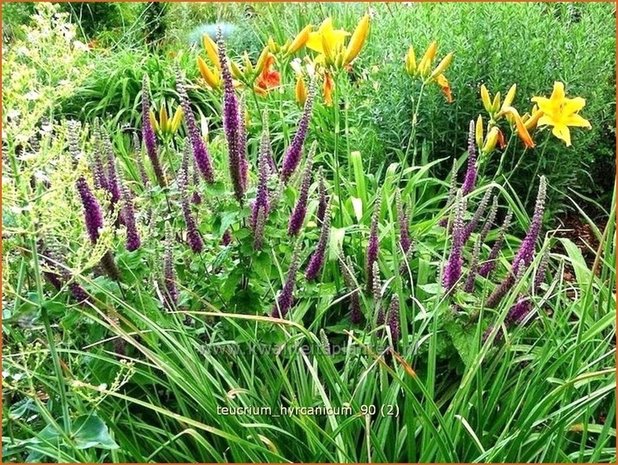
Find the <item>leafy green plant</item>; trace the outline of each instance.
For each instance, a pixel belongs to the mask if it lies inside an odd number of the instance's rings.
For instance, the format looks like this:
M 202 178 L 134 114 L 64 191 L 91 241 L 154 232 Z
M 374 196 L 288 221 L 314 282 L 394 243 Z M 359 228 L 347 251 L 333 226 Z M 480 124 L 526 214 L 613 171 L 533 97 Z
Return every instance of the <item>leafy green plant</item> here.
M 194 76 L 149 56 L 153 69 L 136 68 L 108 85 L 114 98 L 95 107 L 84 105 L 85 122 L 66 121 L 52 104 L 45 106 L 50 128 L 39 129 L 36 123 L 10 127 L 3 159 L 3 296 L 3 454 L 11 461 L 145 462 L 610 462 L 615 460 L 615 211 L 601 230 L 590 221 L 597 244 L 589 261 L 572 241 L 542 230 L 545 201 L 556 195 L 551 180 L 529 178 L 535 208 L 485 161 L 477 163 L 474 136 L 464 156 L 435 158 L 423 130 L 409 146 L 417 156 L 410 158 L 403 144 L 389 163 L 374 127 L 364 130 L 365 110 L 348 106 L 357 85 L 345 72 L 336 77 L 333 107 L 311 90 L 302 109 L 292 102 L 293 89 L 272 90 L 259 100 L 250 86 L 235 87 L 222 40 L 217 44 L 223 86 L 216 91 L 201 89 Z M 161 102 L 171 108 L 182 107 L 182 128 L 156 132 L 150 112 L 161 129 Z M 102 117 L 113 107 L 123 109 L 113 118 Z M 292 82 L 282 69 L 281 82 Z

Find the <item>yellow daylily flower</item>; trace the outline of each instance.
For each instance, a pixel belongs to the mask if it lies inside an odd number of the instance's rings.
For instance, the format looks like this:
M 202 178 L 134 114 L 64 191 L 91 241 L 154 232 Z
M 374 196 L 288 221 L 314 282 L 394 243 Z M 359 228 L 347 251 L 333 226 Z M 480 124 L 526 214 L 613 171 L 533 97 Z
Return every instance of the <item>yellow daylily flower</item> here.
M 324 55 L 328 58 L 341 51 L 346 37 L 350 34 L 343 29 L 335 30 L 333 27 L 332 20 L 329 16 L 322 23 L 317 31 L 310 33 L 305 46 L 310 49 Z
M 345 55 L 343 64 L 347 65 L 355 59 L 360 52 L 369 33 L 370 19 L 369 15 L 365 14 L 358 24 L 352 35 L 345 52 Z
M 290 55 L 296 52 L 306 45 L 306 44 L 309 39 L 310 34 L 313 27 L 312 25 L 306 25 L 298 34 L 293 40 L 287 48 L 286 55 Z
M 577 113 L 585 106 L 586 102 L 582 97 L 567 98 L 565 94 L 564 85 L 562 82 L 556 81 L 550 98 L 535 96 L 531 100 L 539 105 L 539 109 L 543 114 L 538 120 L 538 125 L 545 126 L 553 126 L 552 134 L 565 142 L 567 146 L 571 146 L 571 140 L 569 126 L 591 128 L 590 122 Z

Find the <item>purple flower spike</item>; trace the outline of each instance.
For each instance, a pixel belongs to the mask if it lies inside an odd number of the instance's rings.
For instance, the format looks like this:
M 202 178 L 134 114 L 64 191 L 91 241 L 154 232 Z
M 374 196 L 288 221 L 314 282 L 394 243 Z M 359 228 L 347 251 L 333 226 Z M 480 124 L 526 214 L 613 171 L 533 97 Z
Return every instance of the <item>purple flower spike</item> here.
M 135 213 L 132 196 L 130 191 L 126 186 L 122 186 L 122 194 L 124 203 L 123 218 L 127 233 L 126 245 L 127 251 L 133 251 L 138 249 L 141 245 L 141 241 L 137 230 L 135 217 Z
M 523 321 L 532 309 L 532 304 L 529 298 L 525 297 L 521 297 L 516 303 L 509 311 L 506 317 L 506 322 L 512 325 L 515 324 L 519 324 L 523 322 Z
M 443 286 L 448 293 L 452 292 L 456 283 L 460 280 L 463 261 L 462 254 L 464 243 L 464 230 L 463 217 L 466 207 L 466 203 L 460 191 L 457 196 L 456 201 L 456 209 L 452 235 L 453 239 L 451 251 L 449 258 L 444 268 L 442 280 Z
M 81 199 L 84 213 L 86 228 L 92 244 L 96 244 L 100 235 L 100 231 L 103 227 L 103 214 L 100 206 L 96 198 L 90 189 L 85 179 L 80 176 L 76 183 L 76 187 Z
M 331 220 L 330 215 L 330 203 L 326 210 L 324 219 L 320 233 L 318 244 L 315 251 L 311 257 L 307 268 L 305 277 L 309 281 L 315 280 L 317 277 L 323 265 L 324 261 L 330 233 Z
M 353 324 L 359 324 L 362 320 L 362 315 L 360 303 L 360 297 L 359 295 L 360 291 L 357 283 L 353 275 L 353 269 L 351 261 L 349 257 L 344 261 L 340 256 L 340 267 L 345 284 L 349 292 L 349 301 L 350 319 Z
M 197 227 L 195 220 L 191 211 L 190 204 L 187 195 L 187 174 L 185 170 L 181 169 L 178 175 L 178 183 L 181 194 L 181 205 L 187 229 L 187 242 L 192 250 L 196 253 L 200 253 L 203 249 L 203 242 Z
M 373 263 L 372 270 L 372 290 L 371 288 L 374 304 L 374 311 L 376 314 L 376 324 L 379 326 L 385 324 L 385 316 L 384 312 L 382 308 L 382 294 L 381 283 L 378 264 L 377 261 Z
M 252 211 L 250 221 L 250 225 L 254 232 L 254 236 L 258 218 L 261 211 L 265 222 L 271 208 L 268 187 L 268 183 L 270 172 L 268 164 L 268 152 L 270 149 L 270 138 L 267 130 L 263 131 L 260 147 L 260 152 L 258 162 L 258 171 L 259 177 L 256 195 L 256 198 L 252 206 Z
M 321 165 L 318 172 L 318 195 L 319 199 L 318 208 L 316 214 L 317 223 L 320 225 L 322 224 L 327 205 L 329 200 L 326 190 L 324 179 L 323 170 Z
M 408 218 L 406 212 L 402 203 L 401 196 L 398 189 L 396 196 L 397 215 L 399 226 L 399 240 L 400 246 L 405 255 L 410 248 L 412 243 L 410 236 L 408 222 Z
M 166 233 L 165 250 L 163 264 L 164 286 L 165 291 L 164 300 L 164 304 L 169 310 L 173 310 L 177 303 L 179 296 L 176 283 L 176 274 L 174 269 L 173 254 L 173 239 L 171 229 L 168 223 L 166 226 Z
M 388 325 L 390 330 L 393 346 L 396 346 L 398 341 L 400 340 L 400 323 L 399 319 L 400 305 L 399 297 L 395 294 L 392 298 L 391 303 L 389 307 L 388 314 Z
M 227 246 L 231 244 L 232 240 L 232 235 L 230 229 L 228 229 L 230 228 L 226 229 L 223 235 L 221 240 L 221 244 L 224 246 Z
M 238 147 L 240 170 L 240 179 L 243 192 L 246 192 L 248 184 L 248 177 L 249 163 L 247 157 L 247 136 L 245 119 L 246 107 L 244 100 L 240 100 L 239 123 L 238 122 L 239 131 Z
M 544 176 L 541 176 L 534 212 L 530 228 L 519 249 L 512 263 L 512 267 L 513 273 L 517 274 L 519 270 L 527 268 L 532 262 L 534 258 L 535 244 L 538 238 L 542 224 L 546 197 L 546 180 Z
M 307 158 L 301 184 L 299 197 L 289 220 L 288 227 L 288 235 L 295 236 L 299 233 L 304 221 L 306 213 L 309 190 L 312 178 L 313 155 L 315 154 L 316 143 L 314 142 Z
M 176 85 L 184 115 L 184 120 L 186 124 L 188 135 L 195 160 L 198 168 L 205 180 L 209 183 L 213 183 L 215 178 L 211 159 L 203 139 L 198 128 L 183 79 L 178 69 L 176 75 L 177 84 Z
M 313 104 L 315 96 L 315 83 L 312 81 L 310 85 L 308 95 L 304 107 L 303 113 L 299 122 L 297 130 L 290 145 L 285 153 L 282 164 L 281 175 L 284 183 L 288 182 L 291 176 L 300 163 L 303 145 L 307 136 L 310 119 L 311 119 Z
M 535 295 L 537 293 L 541 285 L 544 281 L 546 276 L 546 272 L 548 264 L 549 258 L 549 248 L 544 253 L 536 270 L 535 273 L 532 289 L 532 291 Z
M 258 212 L 253 232 L 254 236 L 253 245 L 254 250 L 261 250 L 263 244 L 264 238 L 264 232 L 266 220 L 266 213 L 264 209 L 259 209 Z
M 108 171 L 107 169 L 108 175 L 107 179 L 108 181 L 108 189 L 111 195 L 111 201 L 114 205 L 120 200 L 121 194 L 120 179 L 118 175 L 115 157 L 113 147 L 108 135 L 102 132 L 101 136 L 107 157 Z
M 293 296 L 296 280 L 296 274 L 298 270 L 300 257 L 300 241 L 298 241 L 296 245 L 285 282 L 282 290 L 277 299 L 277 301 L 271 312 L 273 318 L 285 318 L 292 306 L 294 301 L 294 296 Z
M 145 74 L 143 78 L 142 91 L 142 134 L 143 144 L 145 145 L 147 154 L 150 160 L 158 182 L 160 187 L 164 187 L 167 185 L 164 174 L 162 169 L 157 151 L 156 138 L 150 119 L 150 108 L 149 87 L 148 76 Z
M 220 28 L 217 34 L 217 43 L 219 59 L 222 75 L 224 88 L 223 99 L 223 125 L 228 145 L 230 175 L 236 199 L 242 203 L 244 195 L 244 171 L 243 163 L 246 147 L 240 145 L 246 142 L 244 132 L 244 118 L 240 111 L 240 106 L 234 90 L 233 82 L 225 50 L 225 45 Z
M 103 189 L 109 192 L 109 186 L 103 163 L 101 149 L 101 143 L 100 139 L 98 135 L 98 130 L 95 130 L 94 147 L 92 158 L 91 169 L 93 176 L 94 184 L 95 188 L 99 189 Z
M 374 278 L 373 274 L 374 264 L 377 262 L 379 251 L 378 225 L 381 207 L 381 196 L 379 193 L 375 201 L 374 209 L 369 236 L 368 245 L 366 253 L 367 292 L 370 293 L 372 289 Z
M 140 177 L 142 183 L 142 187 L 145 188 L 149 183 L 148 176 L 146 172 L 144 164 L 142 158 L 140 141 L 138 135 L 134 133 L 133 138 L 133 147 Z
M 468 162 L 467 169 L 462 187 L 463 196 L 469 194 L 474 188 L 476 182 L 477 172 L 476 162 L 477 156 L 477 152 L 475 142 L 475 123 L 472 119 L 469 126 L 468 151 Z

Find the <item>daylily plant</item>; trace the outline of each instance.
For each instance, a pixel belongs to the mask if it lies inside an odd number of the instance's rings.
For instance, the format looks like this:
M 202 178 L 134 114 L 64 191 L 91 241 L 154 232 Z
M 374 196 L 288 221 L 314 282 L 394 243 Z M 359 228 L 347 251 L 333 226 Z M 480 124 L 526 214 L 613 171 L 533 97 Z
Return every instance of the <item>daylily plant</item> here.
M 417 64 L 414 47 L 411 45 L 405 57 L 405 67 L 408 74 L 412 77 L 418 78 L 425 84 L 435 82 L 440 88 L 445 96 L 447 102 L 452 103 L 453 101 L 452 93 L 449 82 L 443 72 L 449 67 L 452 62 L 454 54 L 452 52 L 447 54 L 432 71 L 431 69 L 437 53 L 438 45 L 436 41 L 433 41 L 426 50 L 420 61 Z

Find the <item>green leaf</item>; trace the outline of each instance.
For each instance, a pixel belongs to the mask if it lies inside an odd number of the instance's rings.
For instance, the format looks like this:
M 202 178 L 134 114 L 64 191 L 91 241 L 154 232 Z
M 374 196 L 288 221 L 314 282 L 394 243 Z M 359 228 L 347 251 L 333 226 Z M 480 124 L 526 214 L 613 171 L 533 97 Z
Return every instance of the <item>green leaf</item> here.
M 105 449 L 116 449 L 119 447 L 111 437 L 108 428 L 105 424 L 98 416 L 80 416 L 75 422 L 72 429 L 72 436 L 78 449 L 86 449 L 94 447 Z

